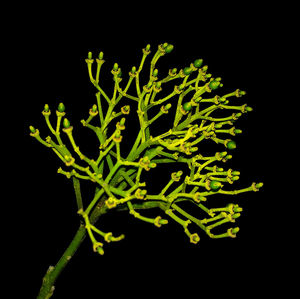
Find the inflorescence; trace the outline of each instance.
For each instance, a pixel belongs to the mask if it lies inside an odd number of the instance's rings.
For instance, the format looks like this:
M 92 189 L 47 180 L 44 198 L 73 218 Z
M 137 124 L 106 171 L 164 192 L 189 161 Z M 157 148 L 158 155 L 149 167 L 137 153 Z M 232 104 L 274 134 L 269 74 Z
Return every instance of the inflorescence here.
M 191 243 L 198 243 L 201 237 L 195 232 L 191 232 L 190 226 L 192 222 L 212 238 L 236 237 L 238 226 L 231 227 L 220 233 L 214 233 L 215 229 L 226 223 L 235 223 L 237 218 L 241 216 L 242 209 L 238 204 L 230 203 L 223 207 L 209 209 L 204 203 L 215 194 L 233 195 L 250 191 L 257 191 L 262 187 L 263 183 L 253 183 L 244 189 L 230 190 L 226 188 L 239 179 L 240 172 L 218 166 L 233 157 L 227 152 L 236 148 L 236 142 L 229 137 L 238 134 L 242 131 L 234 127 L 234 123 L 244 114 L 253 110 L 245 104 L 241 105 L 229 104 L 246 93 L 238 89 L 226 95 L 204 96 L 222 87 L 221 78 L 215 78 L 207 72 L 208 68 L 201 59 L 197 59 L 188 66 L 179 70 L 175 68 L 169 70 L 167 76 L 160 78 L 156 66 L 159 59 L 173 50 L 173 45 L 165 43 L 159 45 L 150 63 L 148 81 L 143 87 L 140 82 L 140 76 L 146 60 L 150 53 L 150 44 L 144 48 L 142 58 L 138 67 L 133 66 L 124 86 L 121 69 L 116 62 L 111 71 L 114 83 L 114 89 L 111 97 L 103 90 L 99 83 L 100 73 L 104 60 L 102 51 L 95 60 L 90 51 L 86 60 L 90 82 L 97 88 L 96 103 L 90 108 L 88 119 L 80 121 L 83 126 L 94 131 L 99 141 L 99 155 L 94 159 L 89 158 L 81 152 L 73 136 L 73 127 L 66 116 L 64 103 L 60 103 L 57 108 L 55 129 L 50 121 L 51 110 L 46 103 L 42 113 L 53 137 L 42 138 L 38 129 L 30 126 L 30 135 L 54 152 L 65 165 L 66 169 L 59 168 L 58 172 L 73 180 L 79 216 L 81 215 L 95 252 L 103 254 L 103 243 L 98 241 L 99 236 L 106 242 L 120 241 L 125 235 L 114 237 L 111 232 L 104 232 L 97 228 L 91 219 L 92 211 L 100 206 L 105 211 L 110 209 L 127 210 L 132 216 L 160 227 L 169 221 L 160 215 L 153 218 L 143 216 L 136 210 L 158 208 L 162 210 L 164 215 L 181 225 Z M 143 172 L 151 171 L 155 166 L 176 163 L 187 167 L 190 172 L 186 176 L 182 170 L 170 173 L 169 180 L 159 193 L 153 195 L 143 180 Z M 126 116 L 136 110 L 140 126 L 139 131 L 130 151 L 125 157 L 121 151 L 124 140 L 122 134 L 125 129 Z M 152 131 L 152 123 L 168 114 L 172 106 L 176 109 L 175 117 L 164 133 L 157 135 Z M 92 181 L 95 185 L 95 194 L 92 200 L 84 207 L 80 190 L 80 181 Z M 208 140 L 224 146 L 224 151 L 218 152 L 211 156 L 203 156 L 199 151 L 199 144 Z M 190 202 L 206 214 L 202 220 L 193 216 L 182 207 L 182 202 Z M 172 81 L 176 83 L 173 89 L 167 96 L 160 97 L 160 93 L 166 84 Z M 61 137 L 61 132 L 66 134 L 72 148 L 67 148 Z M 149 113 L 153 107 L 159 108 L 159 112 L 149 120 Z M 118 120 L 112 134 L 107 133 L 114 119 Z M 132 105 L 121 105 L 124 98 L 131 100 Z M 214 112 L 224 110 L 224 116 L 214 116 Z M 129 92 L 130 87 L 135 85 L 135 93 Z M 96 62 L 96 72 L 91 68 Z M 90 124 L 96 120 L 98 124 Z

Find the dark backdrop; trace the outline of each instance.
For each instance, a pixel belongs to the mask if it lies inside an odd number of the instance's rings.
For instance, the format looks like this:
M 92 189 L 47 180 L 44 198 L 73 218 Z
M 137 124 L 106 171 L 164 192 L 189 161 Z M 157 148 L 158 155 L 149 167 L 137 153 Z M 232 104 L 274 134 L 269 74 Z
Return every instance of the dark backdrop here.
M 22 244 L 21 249 L 25 269 L 31 269 L 25 291 L 31 299 L 38 291 L 43 276 L 48 266 L 55 263 L 71 240 L 79 224 L 71 181 L 56 173 L 58 167 L 62 166 L 55 155 L 29 136 L 29 124 L 38 127 L 45 138 L 48 134 L 41 111 L 47 102 L 54 113 L 58 102 L 64 102 L 71 122 L 80 134 L 89 134 L 81 139 L 88 152 L 93 145 L 94 136 L 81 129 L 80 120 L 87 117 L 89 108 L 95 103 L 95 90 L 89 82 L 85 60 L 90 50 L 96 55 L 103 50 L 105 61 L 101 75 L 111 78 L 110 70 L 115 62 L 119 63 L 125 78 L 132 65 L 138 65 L 142 54 L 141 49 L 150 43 L 153 53 L 158 44 L 165 42 L 175 45 L 173 52 L 162 58 L 158 65 L 165 71 L 170 67 L 182 68 L 201 57 L 213 75 L 222 77 L 225 90 L 243 89 L 247 91 L 247 95 L 235 101 L 246 103 L 255 109 L 236 124 L 244 133 L 236 138 L 238 148 L 234 151 L 231 166 L 241 172 L 241 185 L 246 186 L 254 182 L 265 182 L 261 192 L 242 194 L 236 197 L 224 198 L 224 203 L 235 201 L 245 209 L 237 222 L 241 230 L 236 239 L 211 240 L 199 230 L 201 241 L 196 245 L 190 243 L 180 227 L 172 223 L 160 229 L 137 220 L 125 213 L 108 215 L 103 220 L 103 230 L 125 233 L 126 239 L 121 242 L 105 246 L 105 256 L 99 256 L 92 251 L 91 242 L 87 239 L 58 279 L 54 298 L 103 298 L 102 292 L 113 295 L 121 291 L 123 296 L 138 298 L 148 295 L 162 297 L 175 295 L 180 292 L 186 296 L 200 296 L 204 292 L 214 293 L 219 292 L 234 295 L 262 292 L 268 294 L 279 271 L 278 265 L 283 261 L 272 253 L 277 250 L 273 240 L 280 242 L 283 236 L 274 207 L 274 189 L 283 183 L 280 179 L 275 187 L 276 160 L 280 151 L 277 137 L 281 132 L 281 125 L 274 120 L 279 99 L 274 91 L 274 76 L 278 55 L 278 11 L 244 5 L 232 7 L 204 6 L 200 3 L 194 4 L 183 3 L 162 7 L 158 3 L 136 4 L 141 7 L 137 10 L 129 6 L 106 7 L 100 4 L 93 6 L 86 5 L 75 11 L 69 10 L 41 8 L 38 14 L 31 14 L 18 29 L 18 38 L 14 39 L 17 61 L 13 71 L 13 77 L 19 76 L 20 80 L 16 81 L 18 110 L 22 122 L 18 129 L 22 143 L 17 150 L 21 154 L 22 184 L 15 190 L 23 219 L 17 224 Z M 112 93 L 112 81 L 106 79 L 104 89 Z

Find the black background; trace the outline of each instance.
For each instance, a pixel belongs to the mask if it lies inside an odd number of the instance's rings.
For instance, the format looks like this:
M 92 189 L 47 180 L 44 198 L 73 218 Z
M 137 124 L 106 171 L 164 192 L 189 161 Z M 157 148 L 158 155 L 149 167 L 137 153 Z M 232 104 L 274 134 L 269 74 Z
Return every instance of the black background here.
M 96 55 L 103 50 L 105 62 L 101 75 L 111 78 L 110 70 L 116 61 L 121 66 L 125 78 L 132 65 L 138 65 L 142 55 L 141 49 L 150 43 L 153 53 L 158 44 L 165 42 L 175 45 L 173 52 L 162 58 L 158 68 L 165 71 L 170 67 L 183 68 L 198 58 L 203 58 L 213 76 L 222 76 L 225 90 L 243 89 L 248 94 L 236 101 L 246 103 L 255 109 L 237 122 L 237 127 L 243 129 L 243 135 L 236 137 L 237 145 L 230 166 L 241 171 L 241 185 L 247 186 L 254 182 L 265 182 L 260 192 L 246 193 L 233 198 L 224 198 L 224 203 L 235 201 L 245 209 L 236 224 L 241 228 L 236 239 L 211 240 L 199 230 L 201 241 L 196 245 L 190 244 L 180 226 L 172 223 L 159 229 L 149 224 L 138 221 L 126 213 L 106 215 L 98 226 L 104 230 L 126 234 L 126 239 L 118 243 L 105 245 L 105 256 L 99 256 L 92 251 L 91 243 L 87 238 L 58 280 L 53 298 L 103 298 L 103 293 L 113 296 L 117 293 L 136 298 L 154 295 L 158 297 L 173 296 L 180 293 L 186 296 L 200 296 L 204 292 L 211 294 L 225 293 L 231 296 L 272 292 L 275 284 L 278 291 L 290 288 L 282 282 L 283 276 L 281 266 L 285 264 L 285 256 L 281 255 L 280 244 L 284 243 L 285 228 L 278 219 L 278 193 L 284 182 L 276 176 L 279 166 L 278 156 L 283 153 L 277 137 L 284 134 L 281 123 L 277 122 L 280 86 L 274 77 L 279 78 L 281 73 L 278 69 L 279 45 L 284 41 L 279 20 L 282 13 L 278 7 L 259 8 L 246 4 L 232 8 L 213 5 L 192 4 L 186 3 L 173 4 L 164 8 L 157 3 L 146 3 L 136 10 L 128 4 L 124 6 L 107 7 L 100 4 L 81 7 L 77 10 L 57 8 L 37 8 L 39 13 L 23 16 L 26 21 L 19 24 L 13 46 L 17 59 L 11 70 L 14 84 L 12 90 L 17 99 L 18 128 L 22 145 L 17 147 L 17 166 L 22 172 L 13 171 L 10 177 L 19 183 L 13 189 L 18 208 L 14 207 L 19 216 L 14 223 L 16 227 L 13 239 L 17 239 L 16 254 L 24 265 L 22 275 L 27 282 L 24 291 L 26 298 L 34 298 L 38 292 L 42 278 L 49 265 L 55 264 L 74 235 L 79 223 L 71 181 L 56 173 L 61 164 L 54 154 L 29 136 L 29 124 L 38 127 L 43 137 L 49 136 L 41 112 L 46 102 L 54 112 L 60 101 L 65 103 L 69 118 L 79 134 L 84 134 L 79 144 L 88 151 L 93 145 L 94 136 L 81 127 L 80 120 L 87 117 L 89 108 L 95 103 L 95 90 L 89 82 L 85 60 L 90 50 Z M 112 93 L 112 81 L 106 78 L 104 89 Z

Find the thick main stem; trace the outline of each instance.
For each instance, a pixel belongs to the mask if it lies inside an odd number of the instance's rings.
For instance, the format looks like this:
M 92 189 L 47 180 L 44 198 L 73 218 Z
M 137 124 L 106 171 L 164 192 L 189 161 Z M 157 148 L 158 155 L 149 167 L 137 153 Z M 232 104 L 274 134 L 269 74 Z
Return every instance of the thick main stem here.
M 86 229 L 83 223 L 81 223 L 73 239 L 59 260 L 55 266 L 50 266 L 47 271 L 43 278 L 42 285 L 38 294 L 37 299 L 49 299 L 53 294 L 55 288 L 54 285 L 56 280 L 62 271 L 71 259 L 85 238 L 86 234 Z M 96 223 L 100 216 L 105 213 L 107 209 L 104 205 L 104 200 L 100 201 L 98 205 L 96 206 L 91 214 L 90 221 L 92 224 Z
M 55 289 L 54 284 L 57 278 L 61 272 L 70 260 L 84 239 L 86 235 L 86 230 L 83 224 L 81 224 L 74 237 L 67 249 L 66 249 L 64 253 L 55 266 L 50 266 L 47 271 L 46 275 L 44 276 L 42 285 L 38 296 L 37 299 L 48 299 L 53 295 L 54 289 Z

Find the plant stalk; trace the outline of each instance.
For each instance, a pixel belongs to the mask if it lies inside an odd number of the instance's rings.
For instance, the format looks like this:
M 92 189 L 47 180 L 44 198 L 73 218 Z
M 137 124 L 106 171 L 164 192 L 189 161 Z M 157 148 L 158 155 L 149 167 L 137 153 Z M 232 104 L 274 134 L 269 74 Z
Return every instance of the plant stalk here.
M 59 260 L 55 266 L 50 266 L 47 271 L 42 281 L 42 285 L 38 294 L 37 299 L 48 299 L 52 296 L 55 289 L 54 285 L 58 277 L 62 271 L 69 262 L 85 238 L 86 236 L 86 229 L 83 223 L 81 223 L 73 239 Z M 98 205 L 96 206 L 91 214 L 90 220 L 92 224 L 96 223 L 100 216 L 105 213 L 107 209 L 104 204 L 105 198 L 100 201 Z
M 59 260 L 55 266 L 50 266 L 47 271 L 43 279 L 42 285 L 39 292 L 37 299 L 49 299 L 53 294 L 55 288 L 54 286 L 55 282 L 59 275 L 71 259 L 77 250 L 84 239 L 86 235 L 86 230 L 84 225 L 80 224 L 79 228 L 76 233 L 73 239 Z

